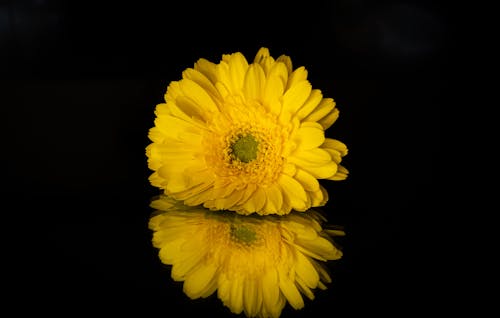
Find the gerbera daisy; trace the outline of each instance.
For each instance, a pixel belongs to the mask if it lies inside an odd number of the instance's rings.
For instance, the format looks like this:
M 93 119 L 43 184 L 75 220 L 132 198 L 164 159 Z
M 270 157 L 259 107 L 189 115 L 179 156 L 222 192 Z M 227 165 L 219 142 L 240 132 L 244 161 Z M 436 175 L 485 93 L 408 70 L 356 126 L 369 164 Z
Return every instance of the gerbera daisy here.
M 303 66 L 293 70 L 291 59 L 284 55 L 274 59 L 267 48 L 261 48 L 250 65 L 240 52 L 224 55 L 218 65 L 202 58 L 182 73 L 182 79 L 169 83 L 165 96 L 166 103 L 156 105 L 154 126 L 149 132 L 150 143 L 146 149 L 149 168 L 154 171 L 150 177 L 151 184 L 164 190 L 166 194 L 191 206 L 201 205 L 212 210 L 231 210 L 243 214 L 287 214 L 292 210 L 305 211 L 312 207 L 324 205 L 329 196 L 317 179 L 344 180 L 349 172 L 339 163 L 348 152 L 345 144 L 337 140 L 325 137 L 325 130 L 333 124 L 340 114 L 332 98 L 324 98 L 320 90 L 313 89 L 307 78 L 308 73 Z
M 304 305 L 303 295 L 314 300 L 313 290 L 317 288 L 324 289 L 331 279 L 325 266 L 326 260 L 335 260 L 341 258 L 342 252 L 333 245 L 332 235 L 344 235 L 343 231 L 327 231 L 322 228 L 323 219 L 319 213 L 312 211 L 302 213 L 292 212 L 285 216 L 259 216 L 255 215 L 245 216 L 226 211 L 211 211 L 201 206 L 190 207 L 165 196 L 161 196 L 150 204 L 157 212 L 150 220 L 149 226 L 153 233 L 153 245 L 159 249 L 159 257 L 164 264 L 172 265 L 171 275 L 174 280 L 183 282 L 183 291 L 192 299 L 209 296 L 216 292 L 221 301 L 235 314 L 243 312 L 248 316 L 278 317 L 287 302 L 295 309 L 301 309 Z

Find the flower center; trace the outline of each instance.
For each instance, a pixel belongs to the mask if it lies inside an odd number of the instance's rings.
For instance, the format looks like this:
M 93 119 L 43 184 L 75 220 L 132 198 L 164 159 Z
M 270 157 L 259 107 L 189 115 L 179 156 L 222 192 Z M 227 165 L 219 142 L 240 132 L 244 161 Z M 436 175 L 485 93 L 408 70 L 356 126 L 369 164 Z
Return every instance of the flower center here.
M 253 104 L 227 103 L 225 111 L 212 118 L 207 125 L 208 128 L 204 137 L 204 143 L 208 145 L 204 160 L 219 179 L 220 184 L 226 184 L 236 185 L 239 191 L 249 184 L 265 186 L 275 183 L 278 179 L 282 171 L 284 163 L 283 152 L 284 143 L 288 137 L 288 130 L 279 123 L 273 114 L 269 114 L 260 104 Z M 234 188 L 229 188 L 226 196 L 231 193 Z
M 245 226 L 241 225 L 239 225 L 231 224 L 230 231 L 231 238 L 235 241 L 242 243 L 250 244 L 256 241 L 257 239 L 256 232 L 253 230 Z
M 259 142 L 250 134 L 244 136 L 240 136 L 231 146 L 232 154 L 234 157 L 242 162 L 247 163 L 257 158 L 258 148 Z

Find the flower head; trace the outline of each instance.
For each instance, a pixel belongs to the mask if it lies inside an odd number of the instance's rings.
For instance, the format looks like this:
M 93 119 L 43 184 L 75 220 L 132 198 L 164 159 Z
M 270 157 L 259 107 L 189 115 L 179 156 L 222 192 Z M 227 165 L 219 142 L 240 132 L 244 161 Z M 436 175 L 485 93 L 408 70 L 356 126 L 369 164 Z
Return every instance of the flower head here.
M 312 207 L 324 205 L 328 199 L 328 195 L 318 179 L 344 180 L 349 172 L 339 163 L 347 153 L 347 147 L 340 141 L 325 137 L 325 130 L 335 122 L 339 113 L 332 98 L 324 98 L 320 90 L 313 89 L 307 78 L 308 73 L 303 66 L 293 70 L 291 59 L 284 55 L 274 59 L 266 48 L 261 48 L 250 65 L 240 52 L 224 55 L 218 65 L 202 58 L 182 73 L 182 79 L 169 83 L 165 96 L 165 102 L 156 106 L 155 126 L 150 129 L 149 138 L 153 142 L 146 147 L 149 168 L 154 171 L 150 177 L 151 184 L 164 190 L 166 194 L 191 206 L 203 205 L 211 210 L 231 210 L 243 214 L 287 214 L 292 210 L 305 211 Z
M 295 309 L 304 307 L 303 294 L 310 299 L 314 298 L 313 290 L 317 288 L 324 289 L 331 279 L 323 262 L 341 258 L 342 252 L 333 245 L 332 234 L 343 235 L 343 231 L 328 231 L 321 227 L 324 220 L 317 212 L 310 211 L 303 213 L 293 212 L 285 216 L 244 216 L 225 211 L 212 211 L 202 207 L 189 207 L 165 196 L 161 196 L 150 204 L 158 213 L 150 219 L 149 227 L 153 232 L 153 245 L 159 249 L 159 257 L 164 264 L 172 265 L 171 277 L 176 281 L 183 281 L 183 290 L 192 299 L 209 296 L 216 292 L 223 304 L 236 314 L 243 312 L 250 317 L 278 317 L 287 302 Z

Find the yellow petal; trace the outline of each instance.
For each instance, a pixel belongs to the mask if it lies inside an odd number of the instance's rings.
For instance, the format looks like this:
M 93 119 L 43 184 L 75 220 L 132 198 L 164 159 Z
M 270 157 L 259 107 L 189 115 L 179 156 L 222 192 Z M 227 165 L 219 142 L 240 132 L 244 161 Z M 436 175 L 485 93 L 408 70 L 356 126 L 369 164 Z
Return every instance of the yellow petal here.
M 259 63 L 263 69 L 266 75 L 269 74 L 270 71 L 274 65 L 275 63 L 276 65 L 274 58 L 270 56 L 269 56 L 265 58 Z
M 152 170 L 156 171 L 162 164 L 161 159 L 161 155 L 157 151 L 155 148 L 157 148 L 159 144 L 155 143 L 150 143 L 146 148 L 146 155 L 148 158 L 148 167 Z
M 155 200 L 150 203 L 150 207 L 156 210 L 167 211 L 173 207 L 175 205 L 170 202 L 166 200 Z M 165 216 L 162 214 L 150 218 L 149 225 L 148 225 L 151 230 L 156 231 L 160 230 L 159 225 L 164 219 Z
M 193 152 L 197 159 L 204 161 L 205 154 L 203 150 L 199 150 L 203 145 L 203 137 L 201 134 L 188 131 L 183 131 L 178 134 L 179 143 L 171 146 L 171 148 L 175 148 L 179 152 L 189 152 L 189 151 Z M 182 150 L 178 148 L 183 148 Z
M 320 278 L 320 280 L 319 284 L 321 284 L 321 282 L 331 283 L 332 281 L 330 276 L 328 272 L 328 268 L 323 264 L 325 263 L 320 263 L 313 260 L 311 263 L 319 274 Z
M 290 74 L 289 79 L 287 83 L 286 90 L 290 89 L 292 87 L 298 83 L 307 79 L 308 73 L 305 67 L 301 66 L 295 70 Z
M 222 57 L 221 61 L 226 62 L 224 63 L 229 63 L 229 59 L 230 60 L 232 54 L 223 54 Z
M 301 252 L 296 252 L 296 258 L 295 267 L 296 275 L 302 279 L 309 288 L 316 288 L 319 280 L 319 274 L 311 263 L 308 258 L 306 258 Z
M 301 120 L 306 117 L 314 110 L 315 110 L 318 105 L 321 101 L 323 96 L 320 90 L 318 89 L 313 89 L 310 94 L 308 98 L 303 105 L 299 110 L 296 115 L 300 120 Z
M 279 115 L 281 112 L 281 105 L 280 98 L 282 97 L 284 90 L 284 85 L 282 80 L 280 76 L 271 74 L 267 77 L 264 90 L 263 99 L 262 101 L 264 106 L 270 111 L 276 115 Z M 282 65 L 281 70 L 282 72 L 286 71 L 282 64 L 277 64 L 276 71 L 277 73 L 280 69 L 279 65 Z
M 230 297 L 231 285 L 229 280 L 224 272 L 222 271 L 218 278 L 217 286 L 218 284 L 217 294 L 218 298 L 227 306 L 229 302 Z
M 260 101 L 262 100 L 264 89 L 266 82 L 265 74 L 262 68 L 259 64 L 253 64 L 249 66 L 244 79 L 243 91 L 247 99 L 252 99 Z
M 174 265 L 174 264 L 178 259 L 179 252 L 180 246 L 183 242 L 183 240 L 175 240 L 177 241 L 165 242 L 164 242 L 160 245 L 154 245 L 155 247 L 160 248 L 159 255 L 159 257 L 162 263 L 169 265 Z
M 326 138 L 321 148 L 332 149 L 336 150 L 343 156 L 347 155 L 348 151 L 347 146 L 342 142 L 338 140 L 330 138 Z
M 218 287 L 216 278 L 215 280 L 214 278 L 205 288 L 201 293 L 199 297 L 206 298 L 210 296 L 215 293 Z
M 280 79 L 283 85 L 283 87 L 286 87 L 288 80 L 289 75 L 290 73 L 287 69 L 286 65 L 282 63 L 275 63 L 274 62 L 267 73 L 267 77 L 270 78 L 276 78 L 276 77 Z
M 308 208 L 305 204 L 307 197 L 304 189 L 300 183 L 293 178 L 284 174 L 283 174 L 278 178 L 278 183 L 281 187 L 283 195 L 290 203 L 291 207 L 299 211 L 302 211 Z
M 243 309 L 243 282 L 241 277 L 235 277 L 231 282 L 230 296 L 230 300 L 229 307 L 231 311 L 232 312 L 236 314 L 242 313 Z
M 238 186 L 237 183 L 230 181 L 232 180 L 226 179 L 216 178 L 214 182 L 214 197 L 219 198 L 224 198 L 230 196 L 236 188 Z
M 211 284 L 217 271 L 217 266 L 210 264 L 200 265 L 188 275 L 185 281 L 183 286 L 183 290 L 187 296 L 193 299 L 199 298 Z
M 280 294 L 278 277 L 278 273 L 274 268 L 270 268 L 262 277 L 262 287 L 263 303 L 270 313 L 279 303 L 279 298 Z
M 306 223 L 307 224 L 302 223 L 303 220 L 301 216 L 296 216 L 295 221 L 293 220 L 294 215 L 291 215 L 289 219 L 291 221 L 287 222 L 284 222 L 283 225 L 291 231 L 297 239 L 308 240 L 308 241 L 317 239 L 318 238 L 318 234 L 314 228 L 308 224 Z
M 291 74 L 293 69 L 293 65 L 290 57 L 286 55 L 280 55 L 276 60 L 277 62 L 281 62 L 281 63 L 285 64 L 288 74 Z
M 178 200 L 186 200 L 199 193 L 209 190 L 213 192 L 213 189 L 211 189 L 213 184 L 213 180 L 206 180 L 208 181 L 199 184 L 183 191 L 175 193 L 175 199 Z
M 185 169 L 183 174 L 184 176 L 185 188 L 179 191 L 172 191 L 177 192 L 185 191 L 186 189 L 190 189 L 201 184 L 214 184 L 215 176 L 212 171 L 207 169 L 205 165 L 200 163 L 198 160 L 194 164 Z M 213 193 L 213 188 L 212 191 Z
M 264 47 L 261 47 L 256 54 L 255 58 L 254 59 L 254 63 L 260 63 L 266 58 L 270 56 L 270 52 L 268 48 Z
M 153 127 L 149 129 L 148 133 L 148 137 L 152 142 L 159 143 L 163 143 L 165 137 L 161 131 L 156 127 Z
M 321 149 L 313 149 L 306 152 L 298 152 L 294 153 L 294 156 L 289 157 L 288 161 L 296 164 L 297 167 L 307 172 L 316 178 L 320 179 L 329 178 L 337 172 L 337 164 L 331 160 L 330 155 L 325 150 Z
M 149 219 L 148 228 L 154 231 L 153 237 L 156 235 L 160 235 L 159 232 L 162 231 L 162 227 L 160 225 L 164 222 L 166 218 L 166 214 L 159 214 Z M 164 200 L 154 200 L 150 205 L 151 208 L 158 209 L 165 208 L 169 209 L 173 206 L 172 205 Z M 157 243 L 161 244 L 161 240 Z M 154 237 L 153 240 L 155 240 Z
M 283 202 L 283 198 L 282 193 L 278 187 L 277 185 L 272 185 L 264 188 L 262 189 L 265 191 L 266 197 L 266 203 L 264 207 L 265 214 L 271 214 L 275 213 L 281 209 Z
M 204 74 L 198 70 L 191 68 L 187 68 L 182 74 L 183 78 L 188 79 L 193 81 L 203 88 L 212 99 L 217 104 L 221 101 L 221 97 L 214 85 L 214 83 Z
M 274 63 L 274 58 L 271 56 L 268 48 L 263 47 L 261 48 L 260 48 L 255 57 L 253 62 L 256 64 L 262 65 L 261 66 L 266 74 L 267 74 Z
M 292 207 L 290 200 L 288 197 L 288 196 L 283 195 L 283 203 L 280 209 L 280 210 L 274 212 L 275 214 L 280 215 L 285 215 L 289 213 L 295 207 Z M 304 205 L 307 206 L 306 203 L 308 202 L 304 202 Z M 296 209 L 298 210 L 297 207 Z
M 204 254 L 201 250 L 192 250 L 189 255 L 182 258 L 182 261 L 177 262 L 173 265 L 171 273 L 172 278 L 176 281 L 184 281 L 188 272 L 190 272 L 193 268 L 197 267 L 202 258 Z M 179 259 L 175 256 L 173 256 L 175 261 Z M 174 251 L 169 251 L 172 252 Z
M 230 209 L 234 206 L 240 201 L 244 194 L 243 191 L 234 191 L 226 197 L 224 198 L 216 198 L 213 203 L 214 207 L 220 210 L 225 209 Z
M 165 189 L 164 188 L 166 185 L 167 184 L 165 179 L 159 176 L 158 172 L 155 172 L 151 174 L 148 179 L 149 181 L 152 185 L 161 189 Z
M 157 113 L 157 118 L 162 118 L 167 115 L 180 119 L 191 124 L 196 127 L 203 129 L 205 125 L 204 120 L 201 116 L 197 115 L 193 116 L 192 112 L 192 108 L 196 109 L 198 106 L 191 106 L 191 110 L 190 108 L 181 107 L 175 102 L 179 99 L 186 98 L 184 95 L 177 96 L 175 101 L 168 101 L 167 106 L 169 111 L 164 113 Z M 193 103 L 195 102 L 190 102 Z M 180 105 L 183 106 L 185 105 Z
M 313 192 L 320 191 L 320 186 L 318 180 L 313 176 L 309 173 L 301 169 L 297 169 L 297 171 L 295 175 L 294 174 L 294 179 L 298 181 L 306 191 L 311 191 Z
M 216 88 L 221 96 L 225 99 L 228 95 L 232 94 L 232 89 L 230 84 L 231 80 L 229 73 L 229 66 L 227 62 L 222 62 L 216 65 L 217 78 L 218 80 L 215 84 Z
M 332 112 L 335 107 L 335 103 L 333 99 L 331 98 L 323 98 L 319 104 L 308 116 L 304 118 L 304 121 L 307 121 L 316 122 L 328 115 L 331 111 Z
M 154 112 L 156 116 L 167 115 L 172 115 L 169 105 L 170 100 L 165 103 L 160 103 L 156 105 Z M 171 99 L 174 100 L 175 100 L 175 98 Z
M 244 283 L 243 296 L 243 302 L 244 310 L 247 316 L 248 317 L 252 317 L 256 316 L 259 311 L 261 307 L 262 297 L 258 297 L 261 295 L 259 290 L 260 286 L 257 284 L 259 280 L 251 278 L 247 278 Z
M 266 202 L 266 194 L 264 190 L 260 187 L 257 187 L 255 191 L 251 197 L 246 201 L 243 206 L 245 210 L 251 213 L 260 211 L 262 209 Z
M 192 233 L 196 234 L 196 230 L 197 230 L 195 226 L 188 226 L 184 225 L 182 226 L 171 226 L 164 230 L 163 230 L 156 232 L 153 241 L 157 241 L 161 246 L 161 242 L 168 242 L 183 238 L 183 237 L 188 236 Z
M 179 81 L 172 81 L 167 87 L 166 93 L 164 95 L 164 99 L 167 103 L 170 101 L 175 101 L 175 100 L 178 96 L 182 94 L 182 90 L 180 89 L 180 85 Z M 165 112 L 169 113 L 169 109 L 164 107 L 164 103 L 162 106 L 161 104 L 156 107 L 157 116 L 160 113 Z
M 295 163 L 295 159 L 299 159 L 308 163 L 313 164 L 322 165 L 326 164 L 331 161 L 331 157 L 328 152 L 323 149 L 317 148 L 306 150 L 300 149 L 296 151 L 288 158 L 287 158 L 289 162 Z M 298 164 L 295 165 L 299 166 Z
M 179 82 L 180 87 L 184 94 L 186 96 L 190 98 L 203 110 L 209 112 L 216 112 L 219 110 L 213 99 L 209 95 L 206 90 L 193 80 L 185 78 Z
M 184 96 L 179 96 L 176 100 L 175 105 L 179 107 L 182 111 L 185 114 L 191 119 L 195 119 L 201 120 L 206 122 L 210 117 L 210 113 L 208 113 L 191 99 L 191 98 Z
M 325 148 L 321 147 L 330 154 L 331 158 L 334 162 L 338 164 L 342 161 L 342 157 L 341 153 L 337 150 L 329 148 Z
M 284 295 L 280 293 L 280 296 L 278 300 L 278 304 L 271 310 L 271 317 L 274 318 L 279 318 L 282 310 L 286 304 L 286 299 Z
M 308 81 L 304 80 L 292 86 L 287 90 L 283 96 L 283 110 L 291 114 L 295 114 L 304 104 L 307 99 L 308 99 L 311 92 L 312 86 Z
M 324 230 L 328 235 L 333 236 L 345 236 L 345 232 L 343 230 L 331 229 L 326 229 Z
M 167 185 L 165 189 L 167 193 L 175 193 L 184 191 L 189 189 L 189 177 L 181 172 L 184 171 L 184 167 L 178 169 L 174 166 L 163 165 L 158 171 L 160 175 L 167 180 Z M 167 170 L 167 168 L 177 172 L 166 174 L 163 172 Z
M 282 109 L 282 105 L 280 101 L 279 100 L 275 100 L 269 104 L 268 107 L 269 112 L 275 115 L 279 115 Z
M 314 300 L 315 297 L 313 293 L 309 287 L 306 284 L 301 277 L 297 276 L 296 279 L 296 285 L 300 292 L 308 297 L 310 300 Z
M 281 270 L 280 272 L 279 283 L 280 289 L 290 304 L 294 309 L 300 309 L 304 307 L 304 304 L 303 299 L 294 283 L 290 278 L 282 274 Z
M 293 137 L 293 141 L 297 144 L 297 151 L 313 149 L 318 147 L 323 144 L 325 140 L 325 136 L 324 131 L 320 125 L 316 123 L 308 122 L 304 122 L 297 131 L 296 135 Z
M 167 186 L 166 187 L 167 192 L 179 192 L 184 191 L 188 189 L 190 184 L 189 176 L 183 173 L 186 167 L 182 165 L 184 164 L 178 163 L 180 164 L 175 164 L 163 165 L 158 171 L 159 175 L 165 180 Z
M 325 130 L 332 126 L 334 122 L 338 119 L 339 115 L 339 111 L 336 107 L 332 112 L 318 121 L 323 127 Z
M 157 117 L 154 122 L 159 131 L 166 137 L 171 138 L 174 140 L 178 140 L 180 132 L 191 132 L 197 134 L 201 134 L 201 130 L 192 122 L 183 120 L 173 116 L 167 115 L 165 116 Z
M 243 196 L 242 197 L 238 203 L 239 204 L 243 204 L 248 201 L 248 200 L 256 190 L 258 185 L 250 183 L 246 187 L 242 192 L 243 192 Z
M 347 169 L 341 165 L 338 166 L 338 171 L 332 176 L 326 179 L 337 181 L 345 180 L 347 177 L 349 173 Z
M 307 192 L 310 197 L 312 206 L 322 206 L 326 204 L 329 198 L 328 193 L 325 188 L 320 185 L 320 189 L 317 191 L 311 192 Z
M 288 175 L 290 176 L 294 176 L 296 174 L 296 170 L 297 170 L 295 165 L 291 163 L 285 163 L 283 167 L 283 173 Z
M 333 244 L 328 240 L 320 236 L 319 236 L 314 240 L 309 240 L 296 238 L 296 244 L 301 246 L 307 250 L 319 255 L 326 259 L 337 259 L 339 255 L 338 254 L 337 250 Z
M 195 63 L 194 68 L 196 70 L 200 72 L 204 75 L 214 84 L 217 82 L 217 77 L 216 64 L 207 60 L 203 58 L 201 58 Z
M 327 260 L 327 259 L 320 255 L 309 250 L 310 249 L 305 248 L 298 244 L 293 243 L 294 248 L 296 248 L 299 252 L 303 253 L 303 254 L 315 259 L 326 262 Z
M 236 95 L 241 92 L 246 72 L 248 67 L 248 63 L 246 59 L 242 53 L 238 52 L 237 53 L 231 54 L 229 60 L 228 60 L 230 81 L 228 85 L 233 95 Z
M 184 199 L 184 203 L 190 206 L 194 206 L 202 204 L 210 200 L 213 200 L 213 189 L 212 187 L 208 187 L 207 189 L 203 191 L 196 194 L 196 196 L 191 197 Z M 173 194 L 174 198 L 178 195 L 174 194 Z M 207 183 L 205 183 L 200 184 L 203 185 Z
M 185 143 L 171 142 L 167 142 L 166 144 L 161 144 L 153 143 L 147 146 L 148 156 L 151 160 L 158 161 L 161 165 L 176 164 L 180 162 L 184 162 L 185 167 L 190 164 L 189 162 L 196 159 L 196 152 L 194 152 L 195 148 L 187 146 L 186 148 L 180 148 Z M 176 152 L 174 147 L 178 147 L 183 150 Z

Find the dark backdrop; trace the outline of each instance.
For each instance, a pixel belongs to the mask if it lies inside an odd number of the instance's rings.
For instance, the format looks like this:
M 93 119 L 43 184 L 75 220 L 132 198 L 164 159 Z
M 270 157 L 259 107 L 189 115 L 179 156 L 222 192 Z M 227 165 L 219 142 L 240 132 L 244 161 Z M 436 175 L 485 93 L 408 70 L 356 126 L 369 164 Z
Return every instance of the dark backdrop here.
M 207 314 L 230 316 L 216 296 L 191 302 L 182 292 L 182 285 L 170 280 L 170 269 L 159 262 L 147 225 L 151 211 L 148 205 L 156 190 L 149 185 L 145 153 L 148 129 L 153 125 L 154 106 L 162 101 L 168 82 L 179 79 L 182 71 L 202 56 L 217 63 L 223 53 L 243 52 L 250 61 L 260 46 L 267 46 L 274 57 L 287 53 L 296 66 L 306 66 L 312 85 L 336 100 L 341 116 L 327 134 L 346 143 L 350 151 L 343 164 L 352 172 L 345 182 L 323 182 L 332 197 L 325 208 L 332 223 L 343 225 L 348 235 L 338 241 L 344 247 L 344 256 L 338 263 L 330 263 L 333 279 L 328 291 L 317 291 L 317 298 L 299 312 L 286 307 L 282 316 L 301 317 L 329 313 L 336 317 L 357 316 L 361 313 L 399 317 L 429 309 L 440 301 L 442 269 L 432 248 L 435 243 L 432 229 L 439 193 L 437 167 L 440 144 L 440 114 L 449 84 L 447 73 L 451 31 L 445 8 L 433 1 L 332 1 L 280 2 L 109 1 L 13 0 L 0 2 L 0 101 L 4 203 L 2 229 L 7 255 L 4 260 L 7 301 L 17 311 L 29 310 L 71 316 L 83 312 L 94 314 L 158 314 L 164 316 Z

